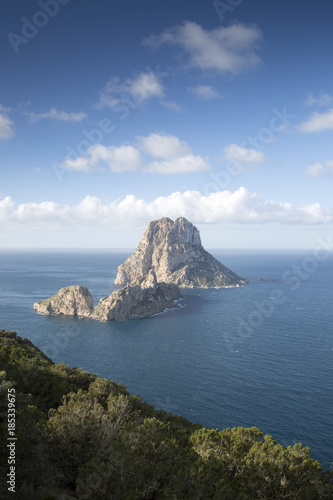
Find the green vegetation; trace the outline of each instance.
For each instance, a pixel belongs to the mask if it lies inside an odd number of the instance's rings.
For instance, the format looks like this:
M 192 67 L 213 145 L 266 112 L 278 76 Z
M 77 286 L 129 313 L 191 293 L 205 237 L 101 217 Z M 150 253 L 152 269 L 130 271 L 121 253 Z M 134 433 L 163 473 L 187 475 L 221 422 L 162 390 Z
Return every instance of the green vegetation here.
M 60 499 L 123 500 L 201 500 L 211 499 L 218 500 L 270 500 L 279 499 L 312 500 L 333 498 L 333 477 L 331 472 L 322 470 L 321 464 L 311 458 L 310 450 L 299 444 L 287 447 L 280 446 L 271 436 L 265 436 L 256 428 L 237 428 L 220 431 L 204 428 L 181 417 L 159 410 L 146 403 L 138 396 L 129 394 L 124 386 L 84 371 L 61 364 L 55 364 L 28 340 L 18 337 L 15 332 L 0 331 L 0 431 L 5 443 L 7 435 L 8 390 L 15 388 L 16 402 L 16 496 L 21 499 L 48 500 Z M 2 442 L 0 468 L 0 497 L 13 498 L 4 479 L 8 473 L 8 449 Z

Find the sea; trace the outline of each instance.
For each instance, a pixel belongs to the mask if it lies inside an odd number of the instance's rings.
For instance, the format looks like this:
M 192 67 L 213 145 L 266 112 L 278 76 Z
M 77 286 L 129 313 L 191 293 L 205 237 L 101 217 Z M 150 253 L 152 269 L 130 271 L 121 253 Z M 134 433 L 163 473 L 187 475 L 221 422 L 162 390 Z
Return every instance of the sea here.
M 96 303 L 117 288 L 114 284 L 118 266 L 130 255 L 131 250 L 68 250 L 0 251 L 0 328 L 15 331 L 21 336 L 29 339 L 55 361 L 82 368 L 125 385 L 130 393 L 140 395 L 145 402 L 211 428 L 256 427 L 285 446 L 301 443 L 311 448 L 311 455 L 327 469 L 333 466 L 333 251 L 321 249 L 307 251 L 211 250 L 212 254 L 225 265 L 249 281 L 247 286 L 232 288 L 184 290 L 179 307 L 148 318 L 109 322 L 61 316 L 42 316 L 33 311 L 33 304 L 54 294 L 62 287 L 77 284 L 88 287 Z

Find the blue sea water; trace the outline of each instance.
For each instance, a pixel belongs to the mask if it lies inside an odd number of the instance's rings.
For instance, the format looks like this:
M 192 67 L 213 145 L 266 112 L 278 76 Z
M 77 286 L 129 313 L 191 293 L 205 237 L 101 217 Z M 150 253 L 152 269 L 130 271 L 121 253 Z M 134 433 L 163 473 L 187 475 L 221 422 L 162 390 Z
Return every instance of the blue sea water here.
M 114 281 L 118 265 L 123 262 L 130 252 L 83 251 L 59 252 L 0 252 L 0 328 L 16 331 L 20 336 L 28 338 L 55 361 L 79 367 L 126 385 L 129 392 L 139 394 L 149 403 L 209 427 L 218 428 L 241 426 L 256 426 L 285 446 L 300 442 L 311 448 L 312 456 L 329 469 L 333 460 L 333 307 L 333 258 L 331 254 L 308 252 L 216 251 L 212 254 L 225 265 L 250 281 L 249 285 L 239 288 L 184 291 L 183 307 L 153 317 L 117 322 L 106 322 L 57 316 L 40 316 L 33 309 L 33 303 L 52 295 L 64 286 L 78 284 L 88 287 L 96 303 L 115 289 Z M 276 281 L 262 281 L 263 277 Z

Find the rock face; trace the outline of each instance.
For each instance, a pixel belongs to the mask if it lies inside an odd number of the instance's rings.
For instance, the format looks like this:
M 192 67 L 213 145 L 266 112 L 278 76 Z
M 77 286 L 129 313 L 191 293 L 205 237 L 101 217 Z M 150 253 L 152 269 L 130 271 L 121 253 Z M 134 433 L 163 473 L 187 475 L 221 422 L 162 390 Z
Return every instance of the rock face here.
M 93 310 L 92 317 L 106 321 L 109 320 L 115 320 L 135 318 L 156 314 L 161 312 L 167 308 L 172 308 L 177 307 L 176 300 L 182 297 L 180 290 L 176 285 L 164 283 L 157 283 L 156 277 L 152 272 L 145 278 L 143 278 L 112 293 L 109 297 L 101 299 L 98 306 Z
M 113 292 L 109 297 L 102 298 L 97 307 L 93 307 L 93 300 L 87 288 L 78 285 L 66 287 L 62 289 L 55 295 L 49 298 L 34 304 L 34 309 L 41 314 L 71 315 L 75 315 L 79 317 L 87 317 L 104 321 L 136 318 L 153 315 L 161 312 L 167 308 L 172 308 L 177 307 L 176 300 L 182 297 L 180 290 L 176 285 L 164 283 L 157 283 L 156 276 L 152 272 L 144 278 Z
M 81 317 L 89 316 L 93 307 L 93 300 L 89 290 L 85 287 L 76 285 L 63 288 L 55 295 L 47 299 L 34 303 L 34 308 L 38 313 L 46 315 L 52 314 L 75 315 Z
M 198 229 L 185 218 L 181 217 L 173 221 L 169 217 L 150 222 L 136 250 L 124 263 L 119 266 L 115 284 L 122 285 L 130 284 L 137 279 L 141 279 L 153 270 L 158 282 L 172 283 L 184 288 L 198 288 L 227 287 L 244 285 L 248 282 L 223 265 L 203 248 Z

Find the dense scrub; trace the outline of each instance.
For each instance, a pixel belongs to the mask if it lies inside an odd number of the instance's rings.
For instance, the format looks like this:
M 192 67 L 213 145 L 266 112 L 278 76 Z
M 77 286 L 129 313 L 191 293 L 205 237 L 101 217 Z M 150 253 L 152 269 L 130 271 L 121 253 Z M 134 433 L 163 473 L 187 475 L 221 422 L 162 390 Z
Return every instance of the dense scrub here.
M 22 339 L 13 332 L 0 331 L 0 428 L 2 439 L 0 469 L 0 494 L 2 498 L 10 498 L 50 500 L 55 499 L 128 500 L 145 499 L 186 500 L 213 499 L 217 500 L 278 499 L 312 500 L 333 498 L 332 472 L 324 471 L 319 463 L 311 458 L 310 450 L 299 444 L 285 448 L 255 427 L 227 429 L 222 431 L 204 428 L 185 419 L 156 409 L 143 401 L 139 396 L 129 394 L 124 386 L 76 368 L 54 363 L 27 339 Z M 5 477 L 8 473 L 8 449 L 5 445 L 7 436 L 8 390 L 14 388 L 16 397 L 16 494 L 9 492 Z

